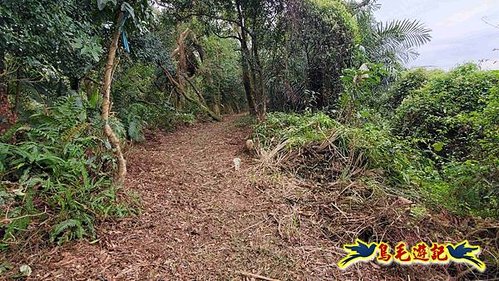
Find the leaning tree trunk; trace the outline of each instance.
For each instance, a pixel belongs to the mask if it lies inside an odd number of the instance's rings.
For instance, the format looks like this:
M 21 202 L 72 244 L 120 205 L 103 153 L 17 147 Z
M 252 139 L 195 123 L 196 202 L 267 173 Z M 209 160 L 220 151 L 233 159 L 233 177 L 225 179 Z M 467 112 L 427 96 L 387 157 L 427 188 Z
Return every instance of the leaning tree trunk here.
M 111 144 L 118 162 L 118 171 L 116 179 L 118 184 L 123 185 L 125 180 L 126 172 L 126 162 L 121 149 L 120 141 L 109 124 L 109 117 L 111 101 L 111 96 L 110 98 L 112 80 L 116 54 L 118 47 L 120 33 L 120 29 L 117 25 L 112 36 L 112 40 L 108 52 L 107 61 L 104 74 L 102 92 L 103 99 L 102 106 L 102 119 L 104 123 L 104 127 L 103 129 L 106 136 Z M 123 16 L 121 12 L 118 18 L 118 24 Z
M 221 116 L 218 115 L 210 110 L 207 105 L 203 102 L 202 97 L 202 95 L 197 89 L 193 83 L 190 80 L 186 79 L 190 84 L 196 93 L 198 97 L 202 98 L 197 99 L 190 97 L 185 90 L 184 87 L 181 87 L 180 83 L 173 78 L 173 77 L 165 67 L 160 64 L 157 65 L 163 70 L 163 71 L 165 75 L 173 86 L 175 91 L 176 92 L 177 92 L 179 96 L 183 96 L 186 100 L 194 104 L 195 104 L 212 118 L 216 121 L 220 121 L 219 122 L 223 121 Z

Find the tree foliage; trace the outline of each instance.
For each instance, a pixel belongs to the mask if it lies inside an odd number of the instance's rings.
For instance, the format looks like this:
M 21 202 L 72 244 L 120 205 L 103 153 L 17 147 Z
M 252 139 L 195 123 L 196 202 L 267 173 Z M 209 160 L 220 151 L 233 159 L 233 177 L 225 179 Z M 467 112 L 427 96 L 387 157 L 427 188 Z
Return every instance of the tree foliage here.
M 70 78 L 80 78 L 90 68 L 99 61 L 103 51 L 100 25 L 93 24 L 93 15 L 98 11 L 90 1 L 79 1 L 67 0 L 61 1 L 27 0 L 25 1 L 4 1 L 0 10 L 1 23 L 0 28 L 1 32 L 0 47 L 3 51 L 2 61 L 7 57 L 11 58 L 11 63 L 22 68 L 25 76 L 33 80 L 56 78 L 62 76 Z
M 289 1 L 274 38 L 273 46 L 268 51 L 268 71 L 271 75 L 268 82 L 271 98 L 271 108 L 283 110 L 289 109 L 302 110 L 307 107 L 316 108 L 324 108 L 335 104 L 342 89 L 340 77 L 344 68 L 352 66 L 355 46 L 359 39 L 358 27 L 355 19 L 344 4 L 340 1 Z M 282 61 L 282 57 L 288 58 Z

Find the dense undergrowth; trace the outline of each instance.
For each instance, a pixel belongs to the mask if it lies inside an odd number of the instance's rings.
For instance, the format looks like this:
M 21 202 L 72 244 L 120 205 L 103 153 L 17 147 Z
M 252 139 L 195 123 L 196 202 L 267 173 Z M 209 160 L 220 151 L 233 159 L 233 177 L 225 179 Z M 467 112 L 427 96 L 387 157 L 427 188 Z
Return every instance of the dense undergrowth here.
M 33 242 L 48 235 L 50 241 L 61 242 L 76 238 L 94 237 L 95 233 L 94 227 L 96 219 L 102 219 L 109 216 L 122 216 L 130 212 L 129 208 L 118 201 L 118 189 L 112 185 L 112 171 L 115 164 L 112 155 L 108 150 L 109 144 L 95 124 L 99 124 L 100 117 L 97 105 L 79 96 L 60 98 L 51 108 L 34 103 L 30 117 L 24 123 L 19 123 L 2 136 L 0 160 L 0 197 L 2 209 L 5 214 L 1 230 L 2 234 L 1 249 L 15 245 L 26 240 Z M 112 125 L 122 136 L 125 132 L 123 125 L 115 118 Z
M 496 72 L 479 71 L 474 65 L 465 65 L 448 73 L 417 70 L 409 72 L 385 94 L 385 99 L 393 101 L 374 106 L 380 111 L 375 115 L 368 105 L 359 111 L 369 112 L 373 115 L 361 114 L 350 122 L 341 123 L 322 112 L 299 114 L 274 113 L 269 115 L 266 122 L 257 126 L 255 132 L 262 149 L 275 152 L 272 157 L 283 160 L 293 160 L 295 164 L 286 164 L 301 176 L 312 176 L 315 181 L 330 183 L 335 181 L 375 174 L 382 177 L 381 184 L 390 188 L 394 192 L 417 198 L 431 206 L 443 206 L 455 213 L 491 217 L 499 217 L 498 169 L 499 165 L 498 142 L 499 138 L 498 77 Z
M 113 217 L 120 217 L 138 212 L 136 206 L 138 202 L 133 192 L 121 190 L 112 180 L 117 165 L 109 142 L 103 134 L 100 110 L 100 96 L 98 91 L 88 97 L 85 93 L 58 98 L 50 107 L 32 100 L 26 103 L 25 118 L 2 135 L 0 145 L 0 207 L 4 215 L 0 229 L 1 242 L 0 249 L 13 249 L 26 246 L 25 243 L 40 244 L 47 242 L 61 243 L 69 240 L 85 238 L 95 238 L 95 225 L 100 221 Z M 179 112 L 170 107 L 147 103 L 129 103 L 119 115 L 120 119 L 112 117 L 110 121 L 114 131 L 122 141 L 140 142 L 145 140 L 145 130 L 154 129 L 172 130 L 177 126 L 194 123 L 196 118 L 193 114 Z
M 50 40 L 38 34 L 26 34 L 39 43 L 49 41 L 56 47 L 30 49 L 21 54 L 17 50 L 25 48 L 26 42 L 8 41 L 14 52 L 0 44 L 0 90 L 6 92 L 0 94 L 0 249 L 10 253 L 27 248 L 79 239 L 96 239 L 96 226 L 103 221 L 139 212 L 138 201 L 133 191 L 127 190 L 116 180 L 118 165 L 115 146 L 103 132 L 104 122 L 102 118 L 104 100 L 102 71 L 105 67 L 104 55 L 109 43 L 107 39 L 112 26 L 106 16 L 115 14 L 110 0 L 105 11 L 93 3 L 83 9 L 86 15 L 79 19 L 78 1 L 42 4 L 47 1 L 27 1 L 26 16 L 13 1 L 0 10 L 0 17 L 11 18 L 8 22 L 0 24 L 0 29 L 12 31 L 11 26 L 31 26 L 32 12 L 38 9 L 39 22 L 50 22 L 50 28 L 61 28 L 68 32 L 61 42 Z M 127 51 L 120 48 L 113 68 L 109 123 L 125 152 L 134 144 L 146 141 L 146 136 L 152 131 L 169 131 L 201 121 L 212 120 L 207 112 L 211 110 L 217 114 L 238 112 L 246 107 L 241 88 L 237 55 L 234 51 L 234 42 L 203 34 L 199 39 L 195 35 L 202 26 L 193 22 L 177 23 L 168 15 L 152 15 L 152 9 L 146 1 L 141 5 L 137 2 L 133 21 L 143 19 L 142 25 L 127 26 L 134 47 Z M 66 24 L 83 21 L 70 32 Z M 182 55 L 171 55 L 178 47 L 183 49 Z M 186 38 L 180 39 L 192 29 L 196 31 Z M 52 49 L 65 50 L 55 54 Z M 11 119 L 4 119 L 6 111 Z M 175 76 L 171 82 L 167 75 Z M 175 79 L 181 84 L 177 89 Z

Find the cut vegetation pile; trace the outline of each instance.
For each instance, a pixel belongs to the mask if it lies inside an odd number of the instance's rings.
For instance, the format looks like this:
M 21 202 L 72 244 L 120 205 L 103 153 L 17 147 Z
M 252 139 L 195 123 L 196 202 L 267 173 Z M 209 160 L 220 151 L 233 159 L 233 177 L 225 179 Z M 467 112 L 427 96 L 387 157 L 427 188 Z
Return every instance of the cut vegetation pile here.
M 432 196 L 431 190 L 425 190 L 419 183 L 429 180 L 427 174 L 438 173 L 438 165 L 404 140 L 391 135 L 389 130 L 369 123 L 358 126 L 349 126 L 338 123 L 323 113 L 298 115 L 294 114 L 275 113 L 270 115 L 266 122 L 256 127 L 254 137 L 259 140 L 260 167 L 265 167 L 274 172 L 276 167 L 295 178 L 285 192 L 287 200 L 294 206 L 294 213 L 301 214 L 299 220 L 301 227 L 308 224 L 319 225 L 322 229 L 317 238 L 327 237 L 339 247 L 358 238 L 368 241 L 385 241 L 394 245 L 398 242 L 405 241 L 413 245 L 419 242 L 458 242 L 465 239 L 484 248 L 481 258 L 486 260 L 489 270 L 479 278 L 489 278 L 497 276 L 498 260 L 499 224 L 495 220 L 475 217 L 460 211 L 440 207 L 449 205 Z M 394 267 L 393 271 L 416 277 L 420 274 L 428 275 L 436 271 L 443 280 L 449 276 L 458 277 L 477 278 L 465 266 L 452 264 L 444 267 Z M 447 194 L 447 201 L 458 200 L 451 194 Z

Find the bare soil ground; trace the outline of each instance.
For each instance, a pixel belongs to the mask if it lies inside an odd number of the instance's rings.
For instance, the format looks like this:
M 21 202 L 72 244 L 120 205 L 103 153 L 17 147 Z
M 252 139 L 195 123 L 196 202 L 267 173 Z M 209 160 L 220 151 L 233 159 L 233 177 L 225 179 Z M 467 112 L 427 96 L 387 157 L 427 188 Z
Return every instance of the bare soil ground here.
M 23 255 L 22 262 L 30 265 L 33 270 L 30 280 L 273 280 L 413 280 L 443 279 L 450 274 L 441 269 L 418 267 L 414 270 L 404 267 L 381 268 L 373 264 L 357 265 L 344 273 L 335 265 L 343 255 L 340 245 L 356 236 L 390 236 L 378 230 L 393 228 L 405 219 L 404 202 L 395 197 L 383 203 L 387 205 L 382 213 L 360 207 L 346 214 L 341 204 L 326 200 L 321 191 L 277 174 L 260 173 L 256 163 L 243 151 L 244 143 L 250 132 L 236 126 L 235 117 L 228 117 L 224 122 L 199 124 L 171 133 L 158 134 L 144 144 L 136 146 L 127 154 L 129 171 L 126 188 L 140 194 L 143 212 L 137 216 L 105 223 L 98 227 L 98 242 L 80 241 Z M 337 192 L 331 196 L 369 197 L 365 190 L 350 184 L 347 188 L 353 192 L 345 194 L 345 188 L 337 188 Z M 439 232 L 444 239 L 456 231 L 453 225 L 463 222 L 454 222 Z M 235 171 L 232 160 L 237 157 L 242 159 L 241 170 Z M 434 221 L 447 221 L 447 216 L 434 217 Z M 268 278 L 260 279 L 252 274 Z

